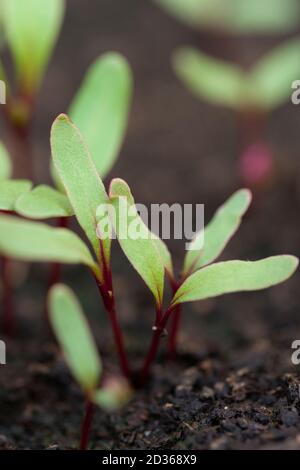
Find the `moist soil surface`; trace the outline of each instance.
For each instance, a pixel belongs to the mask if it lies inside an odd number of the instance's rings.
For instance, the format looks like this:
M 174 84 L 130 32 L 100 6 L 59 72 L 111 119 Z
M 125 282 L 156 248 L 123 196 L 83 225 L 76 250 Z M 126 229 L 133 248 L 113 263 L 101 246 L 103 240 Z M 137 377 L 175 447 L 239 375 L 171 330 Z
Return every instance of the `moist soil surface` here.
M 217 449 L 300 449 L 300 418 L 299 378 L 292 370 L 288 371 L 279 346 L 273 349 L 267 341 L 259 341 L 246 350 L 235 351 L 229 358 L 215 348 L 197 348 L 197 355 L 187 352 L 180 355 L 177 362 L 168 364 L 163 360 L 155 367 L 152 377 L 145 389 L 138 391 L 130 404 L 121 412 L 110 415 L 98 410 L 95 415 L 90 442 L 90 449 Z M 11 367 L 3 368 L 0 398 L 2 411 L 0 430 L 0 449 L 73 449 L 78 445 L 80 422 L 83 410 L 83 398 L 69 375 L 55 345 L 42 343 L 39 348 L 24 352 L 15 348 L 14 353 L 18 354 L 19 360 Z
M 108 50 L 118 50 L 127 56 L 135 74 L 135 93 L 129 128 L 120 158 L 111 175 L 125 178 L 130 184 L 138 202 L 148 203 L 205 203 L 206 220 L 231 193 L 243 185 L 236 171 L 238 131 L 234 114 L 229 110 L 210 105 L 194 98 L 176 78 L 170 65 L 171 53 L 180 45 L 190 44 L 227 59 L 248 65 L 282 39 L 260 38 L 236 40 L 193 31 L 164 14 L 154 3 L 146 0 L 123 0 L 115 3 L 110 0 L 68 1 L 68 10 L 63 32 L 41 92 L 34 130 L 34 145 L 37 182 L 49 180 L 49 131 L 52 120 L 67 109 L 88 65 L 100 54 Z M 292 342 L 300 337 L 299 296 L 299 272 L 289 282 L 267 291 L 232 295 L 185 306 L 177 362 L 167 362 L 164 343 L 150 380 L 144 389 L 137 391 L 130 404 L 120 413 L 109 415 L 100 410 L 96 412 L 90 443 L 93 449 L 300 449 L 300 427 L 299 366 L 291 365 Z M 0 369 L 0 449 L 71 449 L 78 445 L 84 402 L 81 394 L 71 377 L 55 344 L 44 331 L 43 312 L 48 270 L 44 265 L 31 267 L 30 276 L 26 278 L 23 268 L 16 266 L 16 301 L 18 330 L 14 339 L 5 338 L 0 330 L 0 338 L 7 341 L 7 364 Z M 299 135 L 300 115 L 299 108 L 288 103 L 270 117 L 266 138 L 273 148 L 275 162 L 273 178 L 267 184 L 255 189 L 252 207 L 237 235 L 224 252 L 222 259 L 256 259 L 281 253 L 299 254 L 300 240 L 299 204 L 300 152 Z M 132 365 L 138 367 L 149 342 L 154 318 L 152 298 L 120 252 L 114 246 L 113 269 L 118 309 Z M 117 362 L 109 328 L 92 279 L 81 267 L 64 268 L 63 280 L 76 291 L 93 327 L 106 372 L 117 373 Z M 169 243 L 178 271 L 183 258 L 183 241 Z

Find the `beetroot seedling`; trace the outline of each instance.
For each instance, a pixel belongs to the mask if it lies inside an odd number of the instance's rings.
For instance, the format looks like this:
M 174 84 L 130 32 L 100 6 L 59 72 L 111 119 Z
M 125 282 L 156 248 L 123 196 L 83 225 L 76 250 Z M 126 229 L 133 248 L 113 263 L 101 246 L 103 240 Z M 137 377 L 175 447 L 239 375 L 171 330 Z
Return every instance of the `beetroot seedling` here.
M 7 104 L 0 107 L 14 138 L 15 154 L 15 169 L 20 175 L 28 174 L 33 177 L 33 167 L 30 135 L 34 109 L 37 95 L 59 34 L 64 16 L 65 0 L 54 0 L 45 3 L 38 0 L 1 0 L 1 24 L 5 40 L 11 56 L 14 67 L 14 76 L 12 81 L 9 80 L 2 63 L 0 63 L 0 78 L 6 83 L 7 95 Z
M 77 128 L 66 115 L 60 115 L 53 124 L 51 135 L 52 154 L 55 167 L 77 220 L 85 233 L 92 251 L 71 230 L 54 228 L 42 223 L 26 221 L 10 216 L 0 216 L 0 253 L 14 258 L 31 261 L 57 262 L 73 264 L 82 263 L 90 269 L 97 283 L 104 305 L 112 326 L 121 369 L 126 378 L 135 383 L 128 359 L 116 310 L 111 261 L 112 234 L 115 232 L 124 253 L 152 293 L 154 298 L 155 312 L 152 341 L 140 374 L 139 384 L 143 383 L 148 377 L 159 346 L 161 336 L 174 313 L 182 303 L 214 297 L 231 292 L 247 291 L 263 289 L 281 283 L 290 277 L 297 267 L 298 261 L 294 256 L 277 256 L 253 262 L 235 261 L 211 264 L 219 255 L 240 224 L 240 220 L 249 205 L 250 197 L 249 191 L 243 190 L 236 193 L 218 212 L 206 230 L 207 239 L 202 250 L 199 244 L 203 234 L 197 234 L 185 259 L 182 278 L 177 283 L 173 271 L 171 257 L 165 243 L 150 231 L 141 218 L 136 207 L 129 187 L 122 179 L 114 179 L 111 183 L 108 195 L 82 136 Z M 163 300 L 164 295 L 165 271 L 173 284 L 174 296 L 166 309 Z M 99 214 L 99 207 L 109 207 L 103 215 Z M 137 230 L 133 233 L 127 229 L 132 226 Z M 111 210 L 117 215 L 116 220 L 112 215 Z
M 95 405 L 99 406 L 103 409 L 110 411 L 114 411 L 125 405 L 131 397 L 131 390 L 128 383 L 124 379 L 112 377 L 108 379 L 103 378 L 102 362 L 83 311 L 73 292 L 65 286 L 61 285 L 56 285 L 51 290 L 49 296 L 50 321 L 57 339 L 64 354 L 65 359 L 74 377 L 81 388 L 86 400 L 86 410 L 82 426 L 80 445 L 80 449 L 84 450 L 87 448 L 94 410 Z
M 103 178 L 107 175 L 117 158 L 127 125 L 132 93 L 133 83 L 132 75 L 129 64 L 119 53 L 106 53 L 95 61 L 87 72 L 83 81 L 70 106 L 70 112 L 72 116 L 79 125 L 91 149 L 93 159 L 97 170 Z M 8 210 L 28 219 L 38 220 L 55 219 L 58 227 L 66 227 L 68 223 L 68 218 L 75 214 L 64 192 L 64 187 L 52 165 L 52 172 L 55 184 L 57 189 L 44 185 L 37 186 L 29 192 L 31 185 L 28 181 L 14 181 L 6 182 L 0 188 L 0 208 Z M 54 262 L 50 269 L 48 288 L 60 281 L 61 263 Z M 11 170 L 5 150 L 2 146 L 0 154 L 3 174 Z M 12 290 L 6 289 L 6 293 Z
M 264 182 L 273 174 L 273 158 L 271 149 L 266 140 L 267 123 L 271 112 L 290 98 L 292 84 L 300 71 L 299 55 L 300 43 L 299 39 L 293 39 L 278 47 L 254 64 L 249 70 L 245 70 L 237 65 L 219 60 L 192 48 L 183 48 L 175 53 L 174 60 L 174 67 L 178 76 L 192 93 L 199 98 L 214 104 L 231 108 L 236 113 L 239 139 L 240 155 L 238 166 L 240 176 L 248 186 L 254 186 Z

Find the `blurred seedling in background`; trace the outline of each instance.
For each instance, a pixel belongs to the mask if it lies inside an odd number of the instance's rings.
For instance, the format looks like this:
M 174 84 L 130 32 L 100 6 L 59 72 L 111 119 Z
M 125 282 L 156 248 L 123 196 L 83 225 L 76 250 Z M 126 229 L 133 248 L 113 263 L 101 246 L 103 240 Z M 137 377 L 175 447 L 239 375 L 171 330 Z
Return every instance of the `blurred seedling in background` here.
M 64 16 L 65 6 L 65 0 L 52 0 L 48 2 L 37 0 L 1 0 L 0 28 L 3 36 L 1 43 L 3 47 L 8 46 L 13 65 L 13 77 L 9 76 L 8 70 L 10 66 L 5 66 L 0 60 L 0 79 L 5 82 L 7 94 L 7 104 L 0 107 L 8 127 L 11 132 L 13 141 L 13 149 L 12 153 L 16 175 L 29 176 L 31 180 L 34 175 L 30 137 L 32 121 L 37 97 L 49 62 L 60 32 Z
M 88 144 L 97 171 L 104 179 L 117 159 L 127 126 L 133 90 L 133 79 L 130 67 L 127 61 L 119 53 L 106 53 L 95 61 L 87 72 L 81 85 L 70 106 L 70 114 L 81 130 Z M 55 219 L 58 227 L 67 227 L 69 218 L 73 216 L 74 212 L 65 193 L 65 189 L 53 165 L 51 165 L 51 172 L 56 186 L 40 185 L 31 190 L 30 182 L 11 180 L 0 185 L 0 210 L 8 210 L 28 219 L 38 220 Z M 52 264 L 48 282 L 49 287 L 59 281 L 61 268 L 59 263 Z M 8 173 L 7 164 L 12 172 L 7 153 L 1 146 L 2 162 L 3 174 Z M 13 318 L 11 307 L 8 312 L 4 314 L 5 318 Z M 9 277 L 6 275 L 6 286 L 9 282 Z M 79 168 L 77 178 L 81 177 Z M 5 290 L 11 293 L 11 289 Z
M 84 451 L 87 447 L 94 411 L 94 407 L 98 406 L 107 411 L 116 411 L 126 404 L 131 397 L 131 389 L 127 381 L 121 377 L 107 377 L 103 376 L 102 362 L 85 316 L 80 305 L 73 292 L 65 286 L 57 284 L 51 290 L 48 298 L 51 324 L 57 340 L 61 348 L 67 363 L 73 376 L 81 388 L 86 400 L 86 409 L 81 431 L 80 449 Z
M 236 113 L 240 153 L 238 168 L 239 174 L 246 185 L 252 187 L 265 184 L 274 172 L 273 153 L 267 139 L 267 127 L 271 112 L 290 99 L 292 84 L 300 73 L 300 63 L 299 59 L 300 45 L 300 39 L 293 39 L 274 49 L 264 57 L 259 60 L 248 70 L 243 69 L 237 65 L 217 59 L 193 48 L 187 47 L 179 49 L 174 55 L 173 65 L 177 75 L 184 84 L 197 98 L 205 100 L 212 104 L 230 108 Z
M 226 0 L 226 6 L 223 0 L 153 0 L 159 5 L 179 20 L 196 29 L 201 30 L 206 30 L 218 33 L 235 35 L 254 34 L 272 35 L 277 33 L 282 34 L 294 30 L 299 26 L 300 18 L 300 6 L 298 0 Z
M 106 311 L 112 327 L 121 369 L 125 377 L 135 386 L 141 386 L 148 378 L 160 344 L 160 340 L 169 321 L 182 303 L 215 297 L 232 292 L 259 290 L 281 283 L 290 277 L 296 269 L 298 262 L 297 258 L 287 255 L 270 257 L 256 262 L 233 261 L 211 264 L 219 255 L 229 239 L 238 227 L 242 216 L 246 210 L 250 201 L 250 194 L 246 189 L 235 194 L 219 211 L 204 232 L 204 249 L 198 245 L 203 238 L 203 233 L 198 234 L 192 244 L 193 250 L 187 253 L 181 278 L 177 282 L 173 269 L 170 253 L 162 240 L 150 232 L 137 211 L 133 197 L 127 183 L 120 179 L 113 180 L 107 193 L 83 137 L 77 128 L 66 115 L 60 115 L 53 124 L 51 134 L 52 156 L 55 168 L 63 185 L 70 204 L 80 225 L 89 241 L 89 247 L 84 244 L 76 234 L 67 229 L 55 228 L 39 222 L 27 221 L 8 215 L 0 215 L 0 254 L 21 260 L 66 263 L 73 264 L 82 263 L 90 269 L 96 281 Z M 118 238 L 121 248 L 129 261 L 153 294 L 155 313 L 151 344 L 140 371 L 136 374 L 131 370 L 116 309 L 111 262 L 112 237 L 102 235 L 114 232 Z M 169 303 L 164 303 L 165 271 L 173 287 L 173 297 Z M 110 216 L 110 210 L 99 216 L 99 206 L 107 205 L 115 210 L 116 218 Z M 132 221 L 137 228 L 138 238 L 127 231 Z M 175 331 L 172 342 L 176 343 L 177 329 L 175 324 Z

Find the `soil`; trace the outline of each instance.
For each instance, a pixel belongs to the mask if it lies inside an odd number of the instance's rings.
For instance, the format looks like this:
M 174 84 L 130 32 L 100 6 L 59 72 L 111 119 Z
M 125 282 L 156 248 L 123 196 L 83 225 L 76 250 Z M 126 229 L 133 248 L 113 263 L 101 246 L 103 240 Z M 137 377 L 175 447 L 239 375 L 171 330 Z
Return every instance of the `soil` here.
M 118 162 L 111 175 L 125 178 L 131 185 L 137 201 L 147 203 L 205 203 L 206 220 L 230 194 L 242 185 L 236 172 L 237 146 L 236 118 L 231 111 L 198 101 L 187 92 L 171 71 L 170 58 L 175 48 L 184 44 L 192 44 L 225 58 L 248 64 L 282 39 L 259 38 L 238 40 L 215 36 L 191 30 L 164 14 L 151 0 L 89 0 L 87 9 L 83 0 L 68 1 L 68 12 L 61 38 L 41 92 L 34 130 L 36 181 L 48 181 L 49 127 L 55 116 L 66 109 L 87 67 L 96 56 L 112 48 L 124 53 L 132 65 L 135 77 L 135 96 L 128 133 Z M 289 282 L 267 291 L 234 295 L 186 306 L 181 333 L 178 361 L 168 363 L 163 348 L 150 380 L 145 389 L 137 392 L 129 406 L 120 413 L 111 415 L 97 410 L 89 447 L 97 449 L 300 449 L 300 368 L 291 364 L 292 342 L 300 338 L 299 289 L 299 271 Z M 63 359 L 45 329 L 43 317 L 47 267 L 35 265 L 24 283 L 23 267 L 17 265 L 16 278 L 23 281 L 16 289 L 17 297 L 18 332 L 14 339 L 0 337 L 7 341 L 7 365 L 0 368 L 0 449 L 67 449 L 77 447 L 83 407 L 83 397 L 66 369 Z M 298 133 L 300 122 L 299 108 L 288 104 L 271 114 L 267 138 L 274 150 L 276 169 L 272 181 L 264 187 L 255 189 L 253 206 L 238 234 L 225 250 L 222 259 L 255 259 L 281 253 L 299 254 L 300 242 L 299 204 L 300 148 Z M 114 279 L 120 315 L 131 360 L 136 367 L 150 340 L 153 312 L 151 296 L 116 247 L 113 256 Z M 115 354 L 108 325 L 92 279 L 82 268 L 64 268 L 63 280 L 75 290 L 84 306 L 98 341 L 106 372 L 117 372 Z M 170 242 L 178 270 L 183 256 L 183 242 Z

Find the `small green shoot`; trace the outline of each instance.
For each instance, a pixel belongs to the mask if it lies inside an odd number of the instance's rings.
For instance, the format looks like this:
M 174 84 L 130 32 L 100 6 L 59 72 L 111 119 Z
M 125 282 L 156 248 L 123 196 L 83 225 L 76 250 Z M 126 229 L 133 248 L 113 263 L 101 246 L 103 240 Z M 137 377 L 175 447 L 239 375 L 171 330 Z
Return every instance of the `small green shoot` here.
M 116 310 L 111 263 L 112 234 L 115 232 L 123 252 L 153 294 L 156 314 L 151 345 L 139 375 L 138 385 L 142 384 L 148 377 L 159 346 L 161 336 L 170 318 L 174 318 L 175 326 L 171 326 L 170 349 L 176 350 L 179 309 L 182 303 L 220 296 L 226 293 L 259 290 L 279 284 L 289 278 L 297 268 L 298 258 L 286 255 L 272 257 L 253 262 L 237 260 L 213 264 L 238 228 L 251 200 L 250 191 L 243 189 L 238 191 L 223 204 L 203 232 L 199 232 L 191 243 L 185 258 L 181 277 L 177 279 L 174 272 L 171 256 L 164 242 L 151 232 L 142 220 L 128 184 L 119 178 L 111 181 L 108 195 L 83 137 L 78 129 L 66 115 L 60 115 L 53 124 L 51 135 L 51 145 L 54 164 L 63 185 L 66 196 L 61 197 L 44 188 L 45 199 L 41 207 L 36 203 L 34 193 L 28 203 L 29 193 L 20 197 L 19 207 L 27 200 L 27 210 L 45 210 L 46 201 L 49 197 L 49 207 L 56 211 L 68 197 L 68 207 L 65 203 L 69 216 L 73 211 L 91 246 L 93 252 L 70 230 L 50 227 L 40 222 L 26 221 L 7 215 L 0 216 L 0 253 L 5 256 L 34 261 L 53 261 L 61 263 L 83 263 L 90 269 L 96 280 L 104 305 L 112 326 L 122 372 L 126 378 L 136 385 L 136 380 L 130 369 Z M 166 272 L 173 290 L 173 297 L 166 309 L 163 301 Z M 98 400 L 109 401 L 105 394 L 98 393 Z M 104 217 L 100 217 L 98 209 L 105 206 Z M 200 245 L 204 235 L 204 248 Z M 40 193 L 42 189 L 36 188 L 35 192 Z
M 246 71 L 237 65 L 222 61 L 190 47 L 181 48 L 175 53 L 173 62 L 175 71 L 187 88 L 197 96 L 210 102 L 238 110 L 248 109 L 271 110 L 282 104 L 291 96 L 291 85 L 300 72 L 299 52 L 300 44 L 300 39 L 293 39 L 277 47 L 253 65 L 250 70 Z
M 52 0 L 48 2 L 43 2 L 39 0 L 1 0 L 2 14 L 2 21 L 5 35 L 14 63 L 17 80 L 19 88 L 24 96 L 31 96 L 36 93 L 39 87 L 47 66 L 59 33 L 64 15 L 65 5 L 65 0 Z
M 80 386 L 84 394 L 88 404 L 89 411 L 93 403 L 109 411 L 114 411 L 126 404 L 131 397 L 131 390 L 127 382 L 122 379 L 115 378 L 101 382 L 103 374 L 102 362 L 85 316 L 79 303 L 75 295 L 70 289 L 63 285 L 56 285 L 51 290 L 49 294 L 49 300 L 50 320 L 54 333 L 63 352 L 66 361 L 74 377 Z M 91 417 L 86 417 L 82 429 L 81 443 L 80 447 L 82 450 L 86 448 L 91 424 Z

